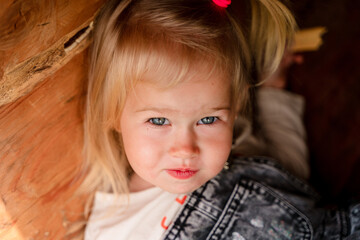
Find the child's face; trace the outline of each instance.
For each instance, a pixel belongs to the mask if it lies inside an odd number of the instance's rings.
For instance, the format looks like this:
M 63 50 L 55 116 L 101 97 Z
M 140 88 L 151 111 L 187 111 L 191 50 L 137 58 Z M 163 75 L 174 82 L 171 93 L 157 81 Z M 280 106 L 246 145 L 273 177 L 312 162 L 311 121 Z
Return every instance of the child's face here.
M 208 72 L 199 69 L 191 78 L 170 88 L 163 88 L 146 80 L 138 83 L 135 88 L 128 96 L 121 117 L 120 130 L 123 140 L 125 152 L 131 166 L 135 172 L 130 181 L 130 191 L 139 191 L 153 186 L 157 186 L 169 192 L 176 193 L 185 193 L 193 191 L 218 174 L 222 169 L 228 157 L 231 147 L 234 116 L 231 110 L 230 96 L 230 83 L 222 75 L 214 74 L 208 79 Z M 157 79 L 159 73 L 153 72 L 145 77 L 145 79 Z

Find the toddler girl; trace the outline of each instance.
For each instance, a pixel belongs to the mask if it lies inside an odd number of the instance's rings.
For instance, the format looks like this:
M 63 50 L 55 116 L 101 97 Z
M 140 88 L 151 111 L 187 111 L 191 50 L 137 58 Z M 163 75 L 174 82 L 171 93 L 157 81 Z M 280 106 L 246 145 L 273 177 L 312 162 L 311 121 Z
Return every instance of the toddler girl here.
M 281 3 L 275 0 L 239 0 L 233 3 L 228 0 L 113 0 L 102 11 L 96 25 L 92 50 L 85 124 L 85 149 L 88 171 L 84 186 L 89 191 L 97 190 L 91 215 L 85 233 L 85 239 L 308 239 L 335 234 L 349 235 L 353 230 L 344 231 L 339 223 L 352 219 L 349 215 L 337 213 L 328 217 L 326 211 L 313 209 L 315 195 L 311 189 L 288 173 L 275 163 L 265 158 L 251 158 L 229 157 L 233 140 L 233 129 L 236 118 L 248 114 L 249 88 L 259 76 L 271 74 L 277 67 L 282 57 L 286 43 L 290 41 L 295 28 L 293 17 Z

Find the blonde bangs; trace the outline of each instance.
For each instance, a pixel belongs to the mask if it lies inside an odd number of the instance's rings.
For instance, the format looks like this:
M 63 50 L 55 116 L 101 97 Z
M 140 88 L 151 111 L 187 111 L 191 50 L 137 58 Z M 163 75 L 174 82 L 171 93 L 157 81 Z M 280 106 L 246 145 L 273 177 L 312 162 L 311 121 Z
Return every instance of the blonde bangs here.
M 193 74 L 197 72 L 195 68 L 207 67 L 208 76 L 210 76 L 215 72 L 228 75 L 231 66 L 228 66 L 229 58 L 212 49 L 207 49 L 206 53 L 203 49 L 199 50 L 187 45 L 167 39 L 165 36 L 148 36 L 141 32 L 126 33 L 127 36 L 122 39 L 118 46 L 110 67 L 112 74 L 116 80 L 122 82 L 122 87 L 125 87 L 127 92 L 133 89 L 137 82 L 145 80 L 144 77 L 148 72 L 158 72 L 162 74 L 156 79 L 145 79 L 165 88 L 174 86 L 179 83 L 185 81 Z

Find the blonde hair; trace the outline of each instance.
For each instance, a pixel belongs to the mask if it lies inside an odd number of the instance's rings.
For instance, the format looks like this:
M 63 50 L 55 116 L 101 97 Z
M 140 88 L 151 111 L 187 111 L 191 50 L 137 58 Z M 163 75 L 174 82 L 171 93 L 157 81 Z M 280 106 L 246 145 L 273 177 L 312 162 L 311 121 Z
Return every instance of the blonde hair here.
M 251 3 L 252 11 L 239 18 L 233 11 L 231 5 L 226 9 L 218 7 L 210 0 L 115 0 L 108 3 L 100 14 L 95 26 L 91 58 L 85 122 L 85 138 L 84 151 L 86 160 L 85 164 L 87 176 L 82 186 L 89 190 L 112 191 L 116 193 L 128 193 L 128 180 L 131 170 L 125 155 L 120 134 L 116 131 L 127 94 L 146 71 L 161 70 L 165 76 L 158 81 L 166 82 L 170 86 L 184 80 L 194 63 L 204 62 L 215 71 L 220 71 L 228 77 L 232 84 L 231 99 L 238 110 L 245 111 L 248 100 L 248 90 L 255 72 L 263 72 L 270 73 L 276 69 L 282 57 L 287 41 L 291 38 L 295 28 L 295 23 L 291 14 L 283 4 L 275 0 L 253 0 L 243 1 L 244 9 L 249 8 L 247 2 Z

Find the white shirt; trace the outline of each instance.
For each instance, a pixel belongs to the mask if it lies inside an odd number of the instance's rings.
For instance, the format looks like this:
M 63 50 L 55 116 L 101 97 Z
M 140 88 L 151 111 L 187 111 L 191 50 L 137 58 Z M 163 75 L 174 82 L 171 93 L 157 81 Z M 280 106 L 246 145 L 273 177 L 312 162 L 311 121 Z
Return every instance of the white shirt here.
M 130 193 L 128 206 L 123 196 L 117 199 L 114 194 L 101 192 L 96 192 L 93 206 L 92 213 L 85 229 L 85 240 L 127 240 L 160 239 L 163 234 L 186 199 L 186 195 L 182 195 L 169 193 L 159 188 L 155 187 L 140 192 Z

